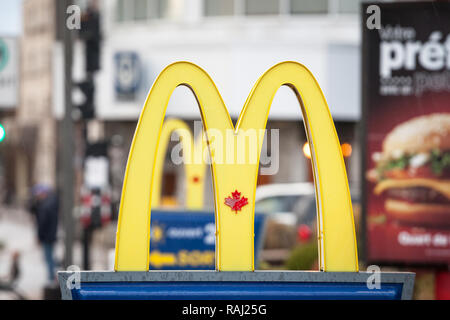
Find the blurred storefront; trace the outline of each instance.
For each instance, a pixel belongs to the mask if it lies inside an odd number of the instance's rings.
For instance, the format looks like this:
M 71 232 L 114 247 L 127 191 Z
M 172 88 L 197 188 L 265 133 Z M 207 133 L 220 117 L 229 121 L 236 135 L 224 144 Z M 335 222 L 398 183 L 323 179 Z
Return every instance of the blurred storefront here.
M 184 1 L 134 0 L 128 1 L 115 0 L 102 2 L 102 44 L 101 69 L 96 78 L 96 113 L 98 118 L 104 121 L 107 139 L 121 134 L 123 154 L 127 155 L 135 125 L 147 93 L 157 74 L 167 65 L 178 60 L 192 61 L 206 70 L 213 77 L 235 122 L 248 94 L 262 71 L 283 60 L 299 61 L 308 66 L 317 78 L 327 98 L 342 143 L 346 142 L 353 147 L 352 156 L 348 158 L 348 166 L 351 183 L 357 187 L 359 178 L 357 123 L 360 117 L 360 90 L 358 13 L 359 1 L 331 0 L 313 1 L 291 0 Z M 309 161 L 298 146 L 303 146 L 306 141 L 304 130 L 298 123 L 301 113 L 295 96 L 290 89 L 282 87 L 276 95 L 270 114 L 268 128 L 280 129 L 279 170 L 275 175 L 260 177 L 260 183 L 280 183 L 312 180 Z M 169 117 L 182 118 L 193 127 L 193 120 L 200 120 L 195 98 L 187 88 L 177 88 L 172 96 L 167 112 Z M 175 194 L 179 199 L 183 193 L 177 178 L 183 171 L 167 162 L 164 182 L 168 184 L 162 193 Z M 112 166 L 125 168 L 126 157 L 122 157 L 121 163 Z M 206 196 L 212 206 L 212 194 Z
M 94 98 L 95 116 L 101 132 L 96 134 L 109 143 L 110 173 L 113 201 L 118 201 L 128 152 L 137 119 L 148 91 L 156 76 L 167 65 L 178 60 L 189 60 L 199 65 L 212 75 L 235 122 L 252 86 L 263 71 L 282 60 L 296 60 L 306 65 L 317 78 L 328 101 L 342 143 L 348 143 L 351 151 L 347 160 L 349 178 L 354 190 L 359 186 L 358 135 L 357 123 L 360 118 L 360 77 L 359 56 L 360 38 L 359 31 L 358 0 L 323 0 L 319 1 L 287 0 L 237 0 L 233 1 L 199 0 L 105 0 L 95 2 L 99 9 L 102 35 L 100 45 L 100 70 L 94 74 L 95 93 Z M 56 21 L 58 2 L 54 0 L 23 1 L 23 29 L 20 66 L 21 74 L 19 107 L 16 115 L 17 145 L 15 159 L 14 198 L 20 203 L 24 203 L 28 187 L 37 182 L 57 186 L 58 161 L 58 124 L 63 115 L 64 69 L 63 52 Z M 282 87 L 275 97 L 268 124 L 268 129 L 279 129 L 279 154 L 271 158 L 279 158 L 279 169 L 275 175 L 260 177 L 259 183 L 280 183 L 312 180 L 309 160 L 298 146 L 303 146 L 306 141 L 304 129 L 297 124 L 302 115 L 295 96 L 290 89 Z M 195 99 L 187 88 L 178 88 L 171 99 L 167 116 L 184 119 L 192 128 L 200 118 Z M 183 167 L 166 162 L 163 193 L 182 200 L 184 188 L 180 184 Z M 86 78 L 86 60 L 85 42 L 78 38 L 74 45 L 73 79 L 76 84 Z M 82 155 L 81 129 L 76 127 L 77 156 Z M 84 12 L 90 1 L 74 1 Z M 204 198 L 212 205 L 212 193 Z M 74 89 L 74 101 L 80 90 Z

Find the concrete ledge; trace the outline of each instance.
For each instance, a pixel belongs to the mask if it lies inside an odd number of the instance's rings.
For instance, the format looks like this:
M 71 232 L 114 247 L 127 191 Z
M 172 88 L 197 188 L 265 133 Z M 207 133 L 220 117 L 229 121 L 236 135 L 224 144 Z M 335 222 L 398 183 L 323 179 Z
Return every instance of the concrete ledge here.
M 179 294 L 186 295 L 191 289 L 194 298 L 197 291 L 194 283 L 203 285 L 204 291 L 202 295 L 206 295 L 209 289 L 210 295 L 218 292 L 227 285 L 226 289 L 227 295 L 220 295 L 220 297 L 233 297 L 233 286 L 242 293 L 242 297 L 251 300 L 261 292 L 257 284 L 265 284 L 272 289 L 277 284 L 282 285 L 278 290 L 284 285 L 287 289 L 287 283 L 298 285 L 291 290 L 306 290 L 305 284 L 310 284 L 311 296 L 320 299 L 321 295 L 313 294 L 321 288 L 334 288 L 337 294 L 339 289 L 353 285 L 355 292 L 364 293 L 361 297 L 366 298 L 371 291 L 376 296 L 378 289 L 368 289 L 366 285 L 367 279 L 374 273 L 362 272 L 330 272 L 308 271 L 270 271 L 236 272 L 198 271 L 158 271 L 140 272 L 86 271 L 77 273 L 68 271 L 58 273 L 59 280 L 63 299 L 78 298 L 85 293 L 89 296 L 88 291 L 92 290 L 100 294 L 96 297 L 113 297 L 109 295 L 100 295 L 101 290 L 126 290 L 130 296 L 123 294 L 115 297 L 130 298 L 132 289 L 140 286 L 140 298 L 153 297 L 167 284 L 178 286 L 185 286 L 183 293 L 163 295 L 167 299 L 180 298 Z M 396 288 L 400 288 L 399 297 L 403 299 L 412 299 L 415 274 L 404 272 L 384 272 L 380 274 L 382 289 L 390 292 Z M 80 281 L 81 289 L 75 289 L 71 290 L 67 285 L 68 279 Z M 245 295 L 241 283 L 246 283 L 253 288 L 253 294 Z M 298 296 L 307 298 L 306 293 Z M 94 289 L 97 283 L 99 288 Z M 77 296 L 73 297 L 73 291 Z M 324 298 L 329 297 L 323 294 Z M 339 300 L 339 295 L 335 296 Z M 145 295 L 146 291 L 149 295 Z M 353 298 L 357 298 L 356 294 Z

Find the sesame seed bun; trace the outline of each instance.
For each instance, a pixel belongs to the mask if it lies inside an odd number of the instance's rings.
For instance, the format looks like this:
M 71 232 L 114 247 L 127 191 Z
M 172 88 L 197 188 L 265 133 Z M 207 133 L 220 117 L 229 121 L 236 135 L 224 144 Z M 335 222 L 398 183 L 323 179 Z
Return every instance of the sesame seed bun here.
M 383 158 L 386 159 L 396 158 L 397 154 L 408 154 L 427 153 L 434 149 L 443 150 L 450 150 L 450 113 L 436 113 L 430 115 L 413 118 L 395 127 L 386 137 L 383 143 Z
M 407 224 L 411 224 L 425 226 L 445 227 L 450 226 L 450 206 L 446 204 L 415 203 L 411 203 L 404 201 L 392 199 L 386 199 L 385 205 L 386 213 L 395 220 Z

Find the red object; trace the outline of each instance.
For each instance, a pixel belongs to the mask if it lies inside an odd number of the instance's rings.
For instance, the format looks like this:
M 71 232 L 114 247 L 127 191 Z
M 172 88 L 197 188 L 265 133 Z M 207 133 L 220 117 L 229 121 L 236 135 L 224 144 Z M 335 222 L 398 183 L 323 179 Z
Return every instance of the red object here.
M 436 274 L 435 283 L 435 287 L 436 299 L 439 300 L 450 300 L 450 272 L 439 272 Z
M 237 213 L 237 211 L 241 211 L 242 207 L 248 204 L 248 199 L 244 197 L 241 198 L 241 193 L 236 190 L 232 193 L 232 197 L 229 197 L 225 198 L 225 204 L 230 207 Z
M 416 168 L 400 169 L 396 168 L 385 172 L 384 175 L 389 178 L 396 179 L 408 179 L 419 178 L 432 179 L 436 179 L 436 174 L 432 170 L 431 165 L 427 164 Z M 450 170 L 443 169 L 445 170 L 437 177 L 442 178 L 450 178 Z
M 108 190 L 102 190 L 99 194 L 95 194 L 91 191 L 87 189 L 82 189 L 81 194 L 81 204 L 80 208 L 81 210 L 80 219 L 81 223 L 84 228 L 88 228 L 91 224 L 92 218 L 91 220 L 92 211 L 94 207 L 100 207 L 101 224 L 104 225 L 111 221 L 112 212 L 111 211 L 111 199 L 110 194 Z
M 442 263 L 443 256 L 450 248 L 450 243 L 446 240 L 450 238 L 450 230 L 431 229 L 398 225 L 400 224 L 393 222 L 388 218 L 387 222 L 381 223 L 368 223 L 368 231 L 371 236 L 370 240 L 367 244 L 371 259 L 374 261 L 384 260 L 389 261 L 399 261 L 400 257 L 403 263 L 415 263 L 419 257 L 427 256 L 427 261 L 431 262 Z
M 298 227 L 297 232 L 298 240 L 301 242 L 306 242 L 311 238 L 312 232 L 309 226 L 303 224 Z
M 194 176 L 192 180 L 193 180 L 194 183 L 198 183 L 200 180 L 201 179 L 197 176 Z

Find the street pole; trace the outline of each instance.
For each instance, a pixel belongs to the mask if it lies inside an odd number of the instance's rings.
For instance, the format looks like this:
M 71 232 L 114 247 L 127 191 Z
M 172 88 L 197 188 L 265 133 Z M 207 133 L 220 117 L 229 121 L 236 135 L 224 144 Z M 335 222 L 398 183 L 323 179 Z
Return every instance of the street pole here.
M 60 167 L 61 171 L 60 180 L 61 199 L 60 208 L 62 209 L 65 238 L 64 241 L 65 246 L 64 263 L 65 268 L 73 264 L 74 221 L 73 215 L 74 199 L 74 152 L 75 148 L 74 141 L 74 125 L 72 117 L 72 76 L 73 44 L 72 31 L 66 25 L 66 10 L 71 4 L 72 0 L 63 0 L 64 5 L 61 5 L 59 14 L 60 24 L 63 36 L 64 48 L 64 66 L 65 90 L 64 94 L 65 108 L 64 117 L 61 123 Z

